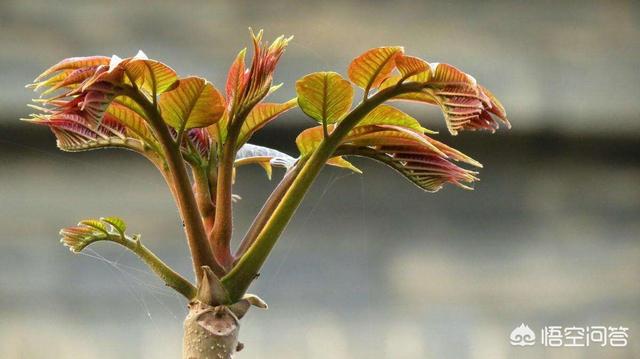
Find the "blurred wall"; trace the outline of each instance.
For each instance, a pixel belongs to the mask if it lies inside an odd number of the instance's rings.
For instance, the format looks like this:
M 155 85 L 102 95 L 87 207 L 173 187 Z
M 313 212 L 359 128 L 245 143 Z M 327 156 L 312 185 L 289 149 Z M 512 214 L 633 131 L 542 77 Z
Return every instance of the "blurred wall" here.
M 577 132 L 628 134 L 640 134 L 640 101 L 636 101 L 640 88 L 638 61 L 640 54 L 640 3 L 633 1 L 489 1 L 485 2 L 469 1 L 231 1 L 17 1 L 5 0 L 0 3 L 0 74 L 3 86 L 0 90 L 0 107 L 2 114 L 21 115 L 26 111 L 24 105 L 32 95 L 21 88 L 45 68 L 65 57 L 95 54 L 130 56 L 142 48 L 150 57 L 162 60 L 175 67 L 180 74 L 197 74 L 205 76 L 221 87 L 228 66 L 239 49 L 249 44 L 247 27 L 264 28 L 268 39 L 283 33 L 296 35 L 276 79 L 290 85 L 303 74 L 322 69 L 329 69 L 344 73 L 349 60 L 370 47 L 394 44 L 404 45 L 408 53 L 423 57 L 429 61 L 451 63 L 474 75 L 502 99 L 517 125 L 516 130 L 555 128 Z M 293 96 L 293 86 L 287 86 L 275 96 L 284 100 Z
M 485 164 L 474 192 L 448 187 L 436 194 L 426 194 L 377 164 L 354 160 L 366 173 L 361 176 L 334 169 L 324 171 L 290 225 L 252 289 L 270 304 L 269 312 L 251 311 L 240 336 L 247 346 L 238 358 L 427 359 L 640 358 L 640 176 L 639 67 L 640 3 L 632 1 L 587 2 L 553 1 L 528 2 L 344 1 L 0 1 L 0 332 L 0 359 L 175 358 L 179 356 L 184 303 L 153 276 L 134 256 L 110 245 L 98 245 L 76 257 L 57 242 L 58 229 L 88 217 L 119 215 L 126 219 L 132 232 L 142 233 L 144 242 L 184 275 L 192 272 L 177 213 L 160 177 L 148 163 L 129 152 L 109 151 L 75 154 L 57 152 L 49 131 L 16 121 L 30 111 L 25 106 L 33 94 L 22 86 L 61 57 L 95 54 L 130 56 L 140 48 L 152 57 L 173 65 L 181 75 L 203 74 L 221 88 L 229 62 L 242 47 L 249 45 L 247 27 L 264 28 L 268 39 L 283 33 L 296 35 L 275 77 L 286 84 L 273 98 L 284 100 L 294 96 L 293 81 L 317 69 L 344 72 L 351 58 L 372 46 L 403 44 L 409 53 L 461 67 L 494 91 L 504 101 L 515 129 L 494 134 L 465 133 L 453 138 L 444 132 L 438 137 Z M 605 325 L 630 327 L 631 336 L 627 348 L 522 348 L 509 346 L 509 333 L 523 321 L 536 330 L 549 325 L 578 326 Z M 242 234 L 279 177 L 269 182 L 259 168 L 242 168 L 234 191 L 244 198 L 236 205 L 236 234 Z M 313 124 L 296 109 L 254 137 L 253 141 L 292 153 L 296 131 Z M 410 110 L 430 128 L 443 126 L 440 114 L 412 106 Z

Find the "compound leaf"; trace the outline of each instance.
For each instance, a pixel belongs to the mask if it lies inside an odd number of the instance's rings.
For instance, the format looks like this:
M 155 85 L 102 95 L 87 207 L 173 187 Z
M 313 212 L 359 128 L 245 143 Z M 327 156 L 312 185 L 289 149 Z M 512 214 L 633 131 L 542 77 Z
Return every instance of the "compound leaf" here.
M 69 227 L 65 228 L 60 231 L 61 238 L 61 242 L 73 252 L 77 253 L 81 251 L 86 247 L 94 242 L 107 240 L 112 241 L 118 241 L 113 237 L 124 239 L 126 227 L 126 225 L 122 219 L 115 217 L 107 217 L 98 219 L 89 219 L 79 222 L 77 226 Z
M 469 183 L 476 181 L 475 172 L 460 167 L 452 161 L 464 162 L 473 166 L 481 167 L 481 164 L 458 151 L 423 134 L 421 127 L 417 128 L 414 123 L 407 127 L 384 123 L 387 121 L 381 121 L 377 124 L 366 124 L 355 127 L 343 140 L 331 159 L 326 164 L 355 170 L 352 164 L 345 160 L 343 156 L 359 156 L 373 159 L 388 165 L 425 191 L 434 192 L 438 190 L 446 183 L 451 183 L 463 188 L 470 189 Z M 296 140 L 301 156 L 309 156 L 319 145 L 324 138 L 322 126 L 318 126 L 303 131 Z
M 407 93 L 394 97 L 393 100 L 401 100 L 414 101 L 439 106 L 444 116 L 449 132 L 454 135 L 463 130 L 488 130 L 494 132 L 499 126 L 498 120 L 509 128 L 511 127 L 503 107 L 494 95 L 485 88 L 477 83 L 473 77 L 448 64 L 431 63 L 429 71 L 420 72 L 405 79 L 406 82 L 421 82 L 425 84 L 425 88 L 421 91 Z M 394 86 L 404 78 L 399 75 L 390 77 L 381 84 L 380 89 Z M 399 56 L 397 63 L 401 61 Z

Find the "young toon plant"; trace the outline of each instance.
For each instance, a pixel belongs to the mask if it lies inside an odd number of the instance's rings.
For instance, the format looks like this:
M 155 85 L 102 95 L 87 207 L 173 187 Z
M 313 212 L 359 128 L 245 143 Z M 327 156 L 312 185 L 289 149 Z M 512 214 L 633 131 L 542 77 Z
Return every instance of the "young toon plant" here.
M 45 89 L 33 107 L 39 111 L 25 121 L 48 126 L 56 136 L 59 149 L 70 152 L 112 147 L 132 150 L 146 157 L 156 166 L 166 181 L 178 208 L 193 261 L 195 284 L 173 270 L 141 243 L 140 235 L 127 235 L 124 221 L 115 217 L 81 221 L 78 225 L 61 230 L 62 242 L 76 253 L 95 241 L 110 241 L 126 247 L 137 255 L 169 286 L 184 296 L 189 304 L 189 312 L 184 323 L 183 358 L 229 358 L 243 346 L 238 341 L 239 322 L 251 306 L 267 307 L 259 297 L 245 293 L 325 163 L 359 172 L 345 157 L 356 156 L 370 158 L 389 166 L 423 190 L 435 193 L 447 182 L 467 190 L 476 179 L 477 172 L 463 168 L 459 164 L 481 167 L 480 163 L 429 136 L 433 134 L 408 114 L 388 104 L 395 101 L 415 101 L 440 107 L 451 135 L 466 130 L 496 130 L 501 122 L 509 127 L 504 108 L 493 95 L 472 77 L 449 65 L 432 63 L 405 54 L 402 47 L 382 47 L 369 50 L 353 60 L 348 69 L 348 80 L 334 72 L 316 72 L 303 77 L 296 84 L 297 98 L 283 103 L 271 103 L 262 101 L 280 86 L 271 85 L 276 65 L 291 38 L 279 37 L 270 44 L 264 43 L 260 32 L 253 38 L 253 57 L 249 68 L 245 64 L 246 49 L 238 53 L 229 70 L 224 95 L 209 82 L 201 77 L 180 77 L 167 65 L 147 58 L 142 52 L 131 58 L 93 56 L 68 58 L 48 69 L 30 85 L 36 90 Z M 237 166 L 257 164 L 263 167 L 270 179 L 273 166 L 286 168 L 286 173 L 261 209 L 234 252 L 232 246 L 234 196 L 232 192 Z M 253 134 L 285 112 L 297 106 L 319 125 L 300 132 L 296 142 L 301 155 L 295 158 L 276 150 L 247 143 Z M 354 85 L 365 91 L 362 100 L 353 107 Z

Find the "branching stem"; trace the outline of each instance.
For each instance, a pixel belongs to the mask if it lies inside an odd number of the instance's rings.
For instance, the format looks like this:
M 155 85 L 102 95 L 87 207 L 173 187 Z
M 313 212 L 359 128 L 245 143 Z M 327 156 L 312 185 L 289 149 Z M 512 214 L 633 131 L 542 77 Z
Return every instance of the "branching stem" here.
M 231 271 L 222 280 L 232 300 L 237 300 L 244 294 L 262 266 L 279 237 L 289 222 L 313 182 L 328 159 L 332 157 L 334 152 L 344 138 L 359 121 L 377 106 L 394 97 L 404 93 L 421 91 L 425 84 L 412 82 L 399 85 L 382 90 L 371 97 L 364 100 L 344 118 L 329 137 L 325 138 L 305 163 L 280 201 L 255 240 Z
M 226 270 L 231 267 L 233 260 L 231 253 L 230 244 L 232 234 L 233 220 L 233 211 L 232 190 L 234 163 L 236 150 L 236 141 L 240 128 L 236 122 L 231 122 L 225 143 L 224 144 L 220 164 L 218 170 L 217 176 L 215 220 L 213 230 L 209 235 L 209 240 L 217 260 Z
M 129 87 L 124 87 L 124 93 L 143 108 L 162 147 L 169 169 L 170 177 L 175 189 L 175 199 L 185 227 L 185 231 L 192 257 L 194 270 L 198 282 L 202 276 L 202 266 L 209 265 L 219 276 L 224 272 L 215 259 L 208 241 L 195 199 L 183 158 L 156 106 L 140 93 Z

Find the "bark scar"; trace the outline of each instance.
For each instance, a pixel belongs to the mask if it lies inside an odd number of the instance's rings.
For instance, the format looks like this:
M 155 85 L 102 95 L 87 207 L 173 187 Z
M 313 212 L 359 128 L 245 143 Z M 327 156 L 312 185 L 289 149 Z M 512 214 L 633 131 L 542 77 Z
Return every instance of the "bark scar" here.
M 199 326 L 200 326 L 215 336 L 227 336 L 232 334 L 237 331 L 239 322 L 237 316 L 226 306 L 222 305 L 207 309 L 197 315 L 196 320 Z

